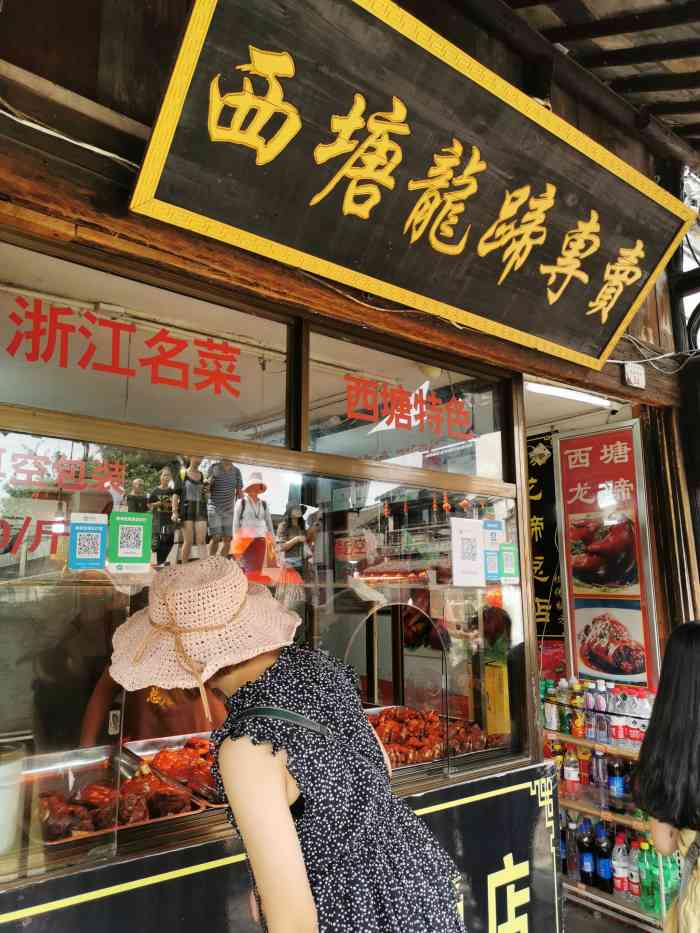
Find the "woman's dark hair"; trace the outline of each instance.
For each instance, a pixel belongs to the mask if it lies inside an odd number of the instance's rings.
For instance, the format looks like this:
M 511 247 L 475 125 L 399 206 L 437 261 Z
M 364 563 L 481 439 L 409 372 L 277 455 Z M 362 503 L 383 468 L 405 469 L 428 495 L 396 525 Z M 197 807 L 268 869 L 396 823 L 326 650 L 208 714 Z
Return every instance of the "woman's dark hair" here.
M 297 510 L 301 512 L 298 522 L 301 531 L 305 531 L 305 523 L 303 515 L 304 510 L 301 505 L 294 503 L 289 503 L 281 520 L 279 528 L 285 532 L 287 532 L 294 524 L 293 512 Z
M 689 622 L 673 630 L 666 647 L 656 699 L 634 776 L 634 797 L 639 806 L 656 819 L 678 828 L 700 830 L 700 622 Z

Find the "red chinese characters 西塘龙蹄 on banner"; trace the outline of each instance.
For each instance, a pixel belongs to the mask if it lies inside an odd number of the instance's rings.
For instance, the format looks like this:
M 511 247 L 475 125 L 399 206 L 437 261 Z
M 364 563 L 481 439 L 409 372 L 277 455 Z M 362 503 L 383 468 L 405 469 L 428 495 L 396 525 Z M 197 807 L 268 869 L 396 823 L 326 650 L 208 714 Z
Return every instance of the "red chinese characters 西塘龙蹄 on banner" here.
M 645 684 L 653 678 L 650 662 L 650 607 L 647 589 L 648 575 L 642 538 L 642 521 L 647 517 L 640 513 L 643 490 L 639 464 L 635 452 L 635 425 L 559 438 L 558 443 L 558 475 L 561 533 L 562 575 L 566 581 L 568 603 L 570 655 L 574 672 L 586 677 L 601 677 L 628 683 Z

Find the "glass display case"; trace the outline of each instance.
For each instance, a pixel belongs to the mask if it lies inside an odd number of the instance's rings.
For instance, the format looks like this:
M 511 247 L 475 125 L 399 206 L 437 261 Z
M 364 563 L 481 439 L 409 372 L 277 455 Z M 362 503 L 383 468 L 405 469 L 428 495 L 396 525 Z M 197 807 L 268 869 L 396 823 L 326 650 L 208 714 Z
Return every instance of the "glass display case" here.
M 12 467 L 1 481 L 0 554 L 0 639 L 3 669 L 0 697 L 0 879 L 10 885 L 59 870 L 231 835 L 211 779 L 207 724 L 197 691 L 148 688 L 126 694 L 108 675 L 113 633 L 132 613 L 148 604 L 149 586 L 162 566 L 177 562 L 182 543 L 174 532 L 171 547 L 163 549 L 160 523 L 154 522 L 151 561 L 138 578 L 107 569 L 72 570 L 71 527 L 76 516 L 105 514 L 108 520 L 128 507 L 124 493 L 139 477 L 154 509 L 172 496 L 163 469 L 176 479 L 183 465 L 171 455 L 7 433 L 5 443 Z M 512 499 L 250 465 L 242 467 L 243 480 L 260 471 L 273 532 L 254 568 L 233 535 L 232 554 L 303 619 L 297 638 L 311 650 L 323 650 L 351 665 L 359 677 L 363 703 L 392 763 L 399 793 L 432 786 L 523 750 L 526 727 L 524 634 L 519 575 L 516 504 Z M 210 696 L 215 726 L 226 717 L 222 697 Z M 211 542 L 192 553 L 199 560 L 215 545 Z M 208 478 L 215 458 L 200 464 Z M 108 473 L 122 483 L 102 481 Z

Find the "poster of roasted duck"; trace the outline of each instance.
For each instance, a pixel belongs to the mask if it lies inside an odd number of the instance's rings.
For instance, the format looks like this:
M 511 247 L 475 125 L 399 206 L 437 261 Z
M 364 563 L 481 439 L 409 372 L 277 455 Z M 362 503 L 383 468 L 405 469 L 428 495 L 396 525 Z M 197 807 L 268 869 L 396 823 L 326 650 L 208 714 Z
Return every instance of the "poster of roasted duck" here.
M 565 587 L 570 662 L 574 672 L 633 683 L 654 683 L 658 651 L 654 651 L 653 596 L 650 590 L 649 554 L 646 536 L 646 505 L 637 422 L 627 423 L 574 434 L 561 434 L 555 441 L 556 473 L 562 580 Z
M 577 599 L 575 605 L 576 648 L 578 656 L 579 675 L 592 678 L 610 678 L 616 681 L 634 684 L 646 684 L 646 652 L 644 642 L 644 625 L 640 602 L 632 600 L 626 601 L 609 600 Z

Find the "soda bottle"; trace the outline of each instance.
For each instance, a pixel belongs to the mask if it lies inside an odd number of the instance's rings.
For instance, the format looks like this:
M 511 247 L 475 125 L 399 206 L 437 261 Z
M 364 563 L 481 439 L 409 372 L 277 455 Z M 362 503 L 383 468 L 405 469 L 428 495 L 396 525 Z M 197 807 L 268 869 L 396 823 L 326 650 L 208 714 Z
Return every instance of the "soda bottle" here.
M 585 702 L 582 687 L 580 683 L 576 682 L 571 691 L 570 703 L 571 705 L 571 735 L 578 738 L 585 738 Z
M 640 905 L 642 909 L 654 915 L 659 915 L 659 891 L 658 866 L 656 860 L 656 853 L 652 849 L 647 841 L 642 841 L 640 845 L 640 858 L 639 863 L 641 894 Z
M 545 728 L 550 731 L 559 732 L 559 709 L 557 703 L 557 695 L 554 686 L 548 688 L 544 706 L 544 710 Z
M 624 804 L 625 788 L 625 767 L 621 759 L 615 758 L 611 758 L 608 762 L 607 770 L 608 774 L 609 808 L 614 812 L 623 813 L 625 808 Z
M 596 871 L 595 866 L 595 851 L 593 830 L 591 821 L 588 817 L 583 817 L 578 825 L 577 834 L 577 843 L 579 854 L 579 861 L 580 881 L 583 883 L 592 887 L 595 886 Z
M 613 893 L 614 887 L 612 856 L 612 842 L 605 826 L 604 822 L 599 822 L 596 827 L 595 836 L 595 845 L 596 885 L 598 889 L 607 893 Z
M 591 773 L 592 753 L 590 749 L 582 747 L 578 749 L 579 769 L 579 775 L 580 783 L 582 787 L 590 785 L 591 781 Z
M 577 842 L 577 827 L 575 817 L 571 812 L 568 817 L 566 843 L 567 861 L 567 871 L 568 877 L 572 882 L 576 882 L 580 880 L 579 862 L 580 862 L 579 850 Z
M 623 748 L 626 744 L 626 717 L 625 713 L 627 701 L 627 696 L 623 688 L 615 686 L 609 695 L 611 713 L 610 720 L 610 744 Z
M 567 796 L 574 798 L 578 796 L 580 789 L 580 779 L 579 762 L 575 747 L 567 744 L 563 765 L 564 771 L 563 793 Z
M 662 867 L 664 886 L 664 900 L 665 910 L 667 913 L 677 895 L 680 884 L 680 878 L 677 859 L 675 855 L 672 856 L 662 856 Z
M 618 833 L 616 837 L 615 846 L 612 853 L 612 859 L 614 890 L 616 894 L 623 895 L 628 893 L 629 881 L 629 861 L 627 849 L 625 843 L 625 837 L 624 833 Z
M 628 877 L 628 894 L 632 899 L 639 900 L 641 895 L 640 874 L 640 843 L 638 839 L 634 838 L 631 843 L 629 856 Z
M 567 735 L 571 734 L 571 722 L 570 693 L 569 684 L 566 678 L 561 678 L 558 685 L 557 692 L 557 701 L 559 705 L 559 731 Z
M 596 705 L 596 741 L 603 744 L 607 744 L 609 740 L 609 723 L 607 711 L 608 702 L 607 691 L 607 686 L 604 680 L 598 680 L 595 699 Z
M 595 685 L 590 682 L 586 682 L 585 686 L 584 701 L 584 714 L 585 736 L 589 741 L 596 741 Z

